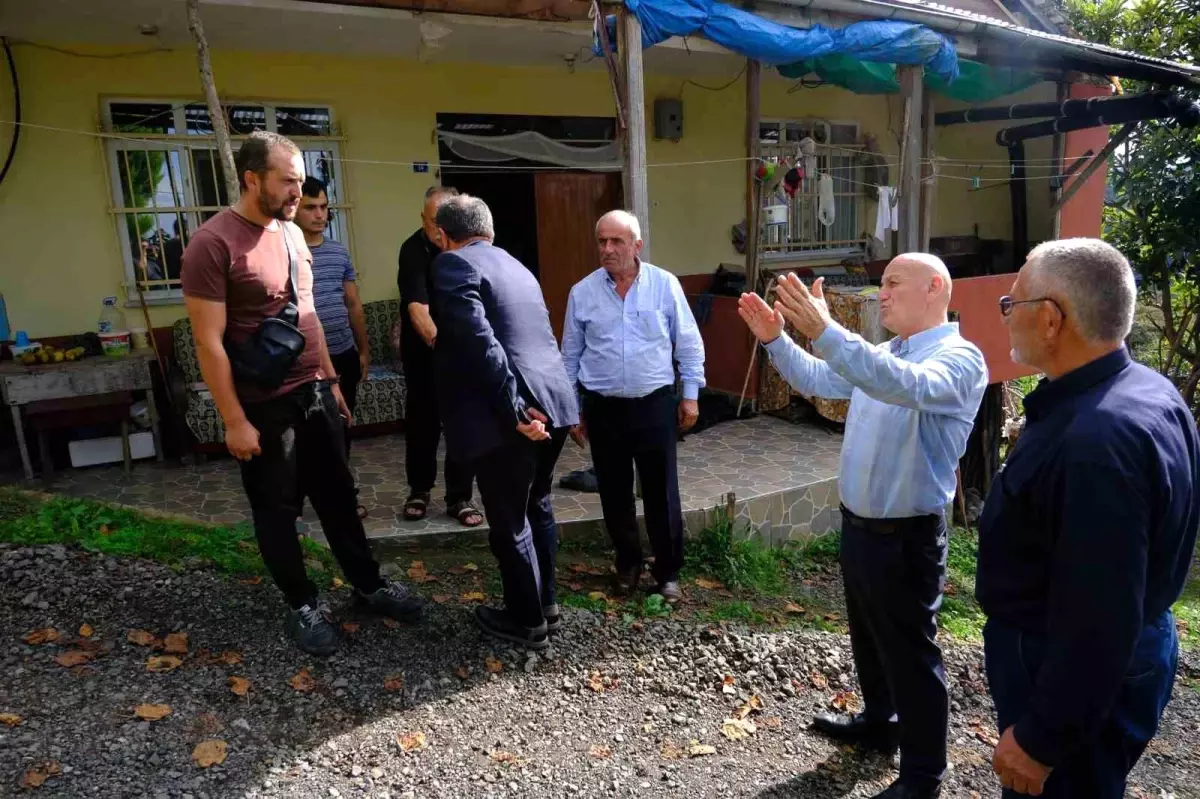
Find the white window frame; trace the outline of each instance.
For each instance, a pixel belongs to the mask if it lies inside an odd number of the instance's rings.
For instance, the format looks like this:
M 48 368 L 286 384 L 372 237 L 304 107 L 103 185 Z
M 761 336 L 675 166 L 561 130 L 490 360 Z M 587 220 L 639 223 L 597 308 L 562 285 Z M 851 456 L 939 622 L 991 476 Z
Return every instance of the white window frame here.
M 127 304 L 139 305 L 138 286 L 140 282 L 148 305 L 183 303 L 183 294 L 177 280 L 141 282 L 136 272 L 135 259 L 127 228 L 127 217 L 139 214 L 175 214 L 183 217 L 191 234 L 201 226 L 201 214 L 223 210 L 224 206 L 203 206 L 199 204 L 195 164 L 187 151 L 199 149 L 216 150 L 215 136 L 187 132 L 186 111 L 188 107 L 208 108 L 201 98 L 102 97 L 101 106 L 101 129 L 111 136 L 104 140 L 105 159 L 110 187 L 111 213 L 114 221 L 123 265 Z M 304 152 L 329 151 L 337 183 L 338 203 L 330 203 L 332 238 L 351 248 L 350 204 L 347 195 L 345 174 L 341 160 L 342 137 L 338 135 L 334 108 L 326 104 L 289 101 L 225 100 L 224 107 L 262 106 L 267 131 L 278 132 L 277 107 L 301 107 L 322 109 L 329 114 L 330 135 L 289 136 Z M 121 180 L 120 159 L 129 151 L 177 153 L 182 166 L 177 194 L 183 201 L 182 205 L 158 206 L 156 198 L 148 208 L 127 208 Z M 171 109 L 175 134 L 146 134 L 114 130 L 112 108 L 123 104 L 168 105 Z M 235 154 L 247 135 L 231 135 Z M 213 185 L 222 185 L 220 175 L 216 172 L 214 159 Z
M 796 197 L 789 200 L 788 224 L 780 241 L 771 241 L 775 236 L 769 235 L 764 226 L 760 226 L 759 251 L 763 260 L 769 262 L 807 260 L 838 260 L 866 252 L 865 239 L 861 236 L 836 240 L 831 243 L 820 241 L 795 241 L 792 230 L 803 227 L 800 216 L 810 212 L 802 206 L 809 202 L 814 217 L 817 198 L 817 176 L 806 176 Z M 861 124 L 854 120 L 846 120 L 806 117 L 802 118 L 769 118 L 760 121 L 760 154 L 766 160 L 776 159 L 785 151 L 791 153 L 794 149 L 783 144 L 784 133 L 789 125 L 826 126 L 826 140 L 831 139 L 833 126 L 853 127 L 855 131 L 854 140 L 858 141 L 861 134 Z M 863 228 L 865 205 L 861 182 L 861 167 L 843 173 L 844 163 L 834 175 L 849 178 L 849 191 L 836 191 L 835 198 L 853 197 L 855 212 L 854 228 Z M 836 150 L 818 147 L 816 153 L 818 160 L 818 173 L 828 171 L 830 158 L 838 155 Z M 777 126 L 780 133 L 780 144 L 772 145 L 761 142 L 761 129 L 767 126 Z M 840 143 L 835 146 L 850 151 L 862 150 L 861 145 Z M 775 198 L 763 196 L 763 208 L 776 203 Z

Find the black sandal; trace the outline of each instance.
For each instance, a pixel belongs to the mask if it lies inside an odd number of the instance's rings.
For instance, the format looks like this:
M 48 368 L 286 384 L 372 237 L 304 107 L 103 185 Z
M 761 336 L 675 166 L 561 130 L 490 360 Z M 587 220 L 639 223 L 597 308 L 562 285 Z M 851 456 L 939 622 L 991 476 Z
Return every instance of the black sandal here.
M 427 492 L 411 494 L 406 500 L 403 511 L 403 517 L 405 521 L 417 521 L 422 520 L 426 517 L 428 506 L 431 500 L 431 495 Z
M 484 520 L 483 514 L 474 506 L 470 500 L 466 500 L 452 504 L 447 510 L 447 515 L 455 519 L 465 527 L 472 528 L 480 526 Z M 478 521 L 470 522 L 466 520 L 472 516 L 476 517 Z

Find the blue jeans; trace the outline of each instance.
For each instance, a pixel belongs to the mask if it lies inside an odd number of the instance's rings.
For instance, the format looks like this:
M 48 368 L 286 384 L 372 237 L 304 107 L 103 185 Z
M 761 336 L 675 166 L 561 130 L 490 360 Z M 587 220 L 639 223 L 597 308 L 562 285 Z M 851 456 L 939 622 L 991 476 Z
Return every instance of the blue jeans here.
M 1170 698 L 1178 661 L 1178 645 L 1173 614 L 1168 611 L 1145 627 L 1136 647 L 1132 661 L 1110 712 L 1101 722 L 1094 737 L 1083 747 L 1073 751 L 1055 767 L 1045 785 L 1044 799 L 1123 799 L 1128 775 L 1157 730 L 1162 713 Z M 986 669 L 1001 732 L 1017 722 L 1024 714 L 1047 649 L 1046 637 L 1027 633 L 994 620 L 989 620 L 984 631 Z M 1003 799 L 1018 799 L 1024 795 L 1011 790 L 1003 790 Z

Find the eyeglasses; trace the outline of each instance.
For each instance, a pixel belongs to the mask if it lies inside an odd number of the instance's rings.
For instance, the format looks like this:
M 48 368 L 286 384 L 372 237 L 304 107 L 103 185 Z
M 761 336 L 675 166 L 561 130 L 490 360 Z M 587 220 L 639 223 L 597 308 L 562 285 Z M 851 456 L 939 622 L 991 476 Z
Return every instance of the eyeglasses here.
M 1015 305 L 1043 302 L 1050 302 L 1065 319 L 1066 315 L 1062 307 L 1057 301 L 1050 297 L 1044 297 L 1025 300 L 1015 300 L 1010 296 L 1006 295 L 999 298 L 999 308 L 1002 316 L 1006 317 L 1010 315 Z

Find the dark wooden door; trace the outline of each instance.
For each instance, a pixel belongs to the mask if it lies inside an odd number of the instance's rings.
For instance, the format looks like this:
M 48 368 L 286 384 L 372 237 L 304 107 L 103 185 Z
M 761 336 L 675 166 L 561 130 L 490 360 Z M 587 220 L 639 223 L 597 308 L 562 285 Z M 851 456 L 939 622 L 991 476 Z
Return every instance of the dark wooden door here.
M 599 266 L 594 230 L 596 221 L 606 212 L 620 207 L 620 175 L 608 173 L 546 173 L 535 175 L 539 277 L 555 335 L 560 341 L 569 292 L 576 283 Z

